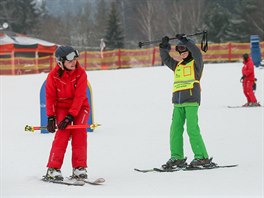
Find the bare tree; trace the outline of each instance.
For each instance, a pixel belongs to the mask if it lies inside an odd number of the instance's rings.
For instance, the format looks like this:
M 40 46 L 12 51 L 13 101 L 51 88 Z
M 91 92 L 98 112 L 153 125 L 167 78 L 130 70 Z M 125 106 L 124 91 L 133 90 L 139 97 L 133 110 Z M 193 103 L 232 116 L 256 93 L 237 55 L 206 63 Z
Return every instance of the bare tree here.
M 191 30 L 192 32 L 200 29 L 202 25 L 203 21 L 204 12 L 206 8 L 205 4 L 205 0 L 188 0 L 189 2 L 188 1 L 189 8 L 188 13 L 190 23 L 191 22 L 190 26 L 194 29 Z
M 140 2 L 137 9 L 136 10 L 136 16 L 138 19 L 138 26 L 139 26 L 138 30 L 144 35 L 145 39 L 150 40 L 154 39 L 153 36 L 154 31 L 155 31 L 154 27 L 156 15 L 156 10 L 157 6 L 161 3 L 157 0 L 146 0 L 144 1 L 140 1 Z
M 81 50 L 88 49 L 92 48 L 92 47 L 94 43 L 96 29 L 95 28 L 92 17 L 92 7 L 90 2 L 86 2 L 83 6 L 78 15 L 72 16 L 73 20 L 69 21 L 67 30 L 71 32 L 71 45 L 72 45 Z M 74 28 L 71 27 L 75 26 L 74 27 Z
M 172 13 L 168 24 L 169 24 L 169 28 L 174 32 L 179 32 L 177 33 L 183 32 L 183 23 L 182 23 L 184 16 L 184 8 L 182 4 L 177 1 L 173 1 L 170 12 Z
M 206 8 L 205 4 L 205 0 L 176 0 L 172 2 L 172 3 L 170 11 L 172 13 L 169 22 L 169 28 L 175 33 L 192 33 L 195 31 L 202 29 L 203 23 L 203 16 Z
M 71 44 L 70 37 L 70 32 L 65 31 L 65 29 L 67 29 L 64 23 L 64 21 L 59 18 L 50 16 L 46 16 L 42 18 L 42 20 L 38 23 L 37 27 L 38 31 L 33 33 L 39 36 L 37 37 L 57 44 L 61 44 L 67 45 Z
M 106 29 L 107 21 L 108 10 L 107 7 L 105 0 L 100 0 L 98 4 L 97 5 L 95 17 L 95 29 L 97 37 L 97 43 L 99 47 L 100 39 L 102 39 L 104 37 Z
M 255 12 L 246 12 L 244 13 L 247 20 L 251 25 L 253 31 L 255 28 L 255 34 L 259 34 L 259 35 L 263 40 L 264 38 L 264 5 L 264 1 L 262 0 L 256 0 L 256 7 L 258 8 L 253 11 Z

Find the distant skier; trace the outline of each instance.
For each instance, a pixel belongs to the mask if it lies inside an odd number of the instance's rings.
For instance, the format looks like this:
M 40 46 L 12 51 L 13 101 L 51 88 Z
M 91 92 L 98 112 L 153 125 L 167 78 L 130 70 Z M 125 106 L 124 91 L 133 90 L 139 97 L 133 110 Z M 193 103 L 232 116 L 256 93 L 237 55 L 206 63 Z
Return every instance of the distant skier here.
M 86 124 L 89 116 L 90 108 L 86 95 L 87 83 L 87 75 L 85 71 L 81 66 L 77 60 L 79 53 L 78 51 L 69 46 L 59 46 L 56 51 L 55 54 L 57 62 L 56 66 L 48 75 L 46 83 L 46 107 L 48 119 L 47 130 L 54 134 L 57 124 L 58 128 L 56 132 L 52 146 L 47 166 L 48 168 L 46 175 L 46 179 L 57 180 L 63 180 L 63 177 L 61 173 L 61 168 L 63 163 L 64 157 L 69 140 L 71 139 L 72 151 L 72 157 L 73 177 L 82 178 L 87 178 L 87 173 L 86 169 L 87 165 L 87 134 L 86 129 L 77 129 L 65 130 L 66 127 L 72 123 L 76 125 L 81 124 Z
M 105 50 L 106 46 L 106 45 L 103 38 L 101 38 L 100 43 L 100 50 L 101 58 L 104 58 L 103 51 Z
M 254 64 L 250 56 L 246 53 L 242 55 L 243 61 L 242 76 L 240 80 L 241 83 L 242 81 L 244 95 L 245 95 L 247 99 L 247 104 L 246 102 L 243 106 L 245 107 L 250 106 L 260 106 L 260 104 L 258 103 L 253 90 L 254 88 L 254 84 L 256 79 L 254 73 Z
M 208 154 L 202 137 L 200 133 L 200 129 L 198 123 L 198 110 L 200 103 L 200 81 L 204 65 L 201 52 L 197 46 L 190 40 L 186 38 L 185 34 L 177 34 L 176 37 L 179 41 L 177 44 L 176 49 L 183 61 L 175 61 L 169 54 L 170 49 L 169 38 L 166 36 L 162 38 L 162 43 L 160 43 L 160 55 L 162 60 L 174 73 L 173 95 L 172 100 L 174 107 L 171 126 L 170 129 L 170 145 L 171 157 L 166 164 L 162 165 L 163 169 L 169 169 L 177 167 L 182 167 L 186 165 L 186 159 L 184 155 L 183 142 L 184 125 L 186 121 L 189 138 L 193 153 L 194 153 L 194 158 L 189 165 L 194 167 L 203 166 L 210 166 L 212 162 L 208 158 Z

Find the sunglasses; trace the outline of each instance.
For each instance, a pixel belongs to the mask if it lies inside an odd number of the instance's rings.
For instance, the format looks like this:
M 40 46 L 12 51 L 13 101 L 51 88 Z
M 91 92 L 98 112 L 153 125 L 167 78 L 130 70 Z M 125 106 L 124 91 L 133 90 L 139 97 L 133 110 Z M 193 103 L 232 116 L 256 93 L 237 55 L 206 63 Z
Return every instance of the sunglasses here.
M 78 55 L 80 55 L 78 50 L 76 50 L 68 54 L 65 58 L 66 60 L 71 61 L 78 57 L 80 56 Z
M 176 47 L 176 51 L 179 51 L 177 52 L 182 53 L 187 51 L 189 50 L 185 47 L 187 46 L 179 45 L 177 46 Z

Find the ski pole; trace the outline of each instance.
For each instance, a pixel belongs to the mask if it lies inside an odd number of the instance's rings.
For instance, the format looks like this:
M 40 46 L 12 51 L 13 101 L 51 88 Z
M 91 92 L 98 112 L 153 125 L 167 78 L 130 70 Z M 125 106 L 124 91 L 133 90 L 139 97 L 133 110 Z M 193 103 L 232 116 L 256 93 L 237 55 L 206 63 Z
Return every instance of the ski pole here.
M 142 46 L 153 44 L 160 43 L 163 41 L 161 40 L 152 40 L 154 41 L 149 41 L 139 42 L 138 46 L 141 48 L 142 48 Z M 201 31 L 203 32 L 198 32 L 191 34 L 185 35 L 188 37 L 199 35 L 206 33 L 208 32 L 204 31 Z M 169 40 L 174 40 L 178 38 L 175 37 L 171 37 L 173 38 L 169 38 Z
M 196 36 L 199 35 L 203 35 L 203 37 L 201 45 L 201 49 L 206 52 L 208 48 L 207 39 L 207 31 L 203 30 L 205 31 L 198 32 L 191 34 L 186 35 L 186 37 Z M 147 45 L 160 43 L 163 41 L 161 40 L 155 40 L 151 41 L 139 42 L 138 46 L 140 47 L 138 48 L 142 48 L 142 46 L 146 46 Z M 169 40 L 174 40 L 178 38 L 175 37 L 171 37 L 173 38 L 169 38 Z
M 97 123 L 89 125 L 69 125 L 65 128 L 68 129 L 76 129 L 87 128 L 94 129 L 102 125 L 99 124 Z M 34 132 L 36 130 L 45 130 L 48 128 L 45 126 L 34 126 L 26 125 L 25 127 L 25 131 L 32 132 Z

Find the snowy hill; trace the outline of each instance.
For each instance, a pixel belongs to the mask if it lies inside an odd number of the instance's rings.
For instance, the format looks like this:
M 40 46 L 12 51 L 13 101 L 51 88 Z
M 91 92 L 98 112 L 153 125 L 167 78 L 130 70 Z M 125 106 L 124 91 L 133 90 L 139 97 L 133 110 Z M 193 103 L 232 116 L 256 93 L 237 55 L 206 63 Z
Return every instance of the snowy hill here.
M 187 172 L 163 173 L 136 173 L 133 168 L 149 168 L 158 167 L 169 159 L 169 130 L 172 112 L 171 93 L 173 78 L 173 73 L 166 67 L 159 67 L 103 71 L 95 71 L 87 72 L 93 89 L 95 120 L 103 125 L 88 135 L 88 172 L 90 178 L 104 177 L 106 181 L 105 185 L 101 186 L 86 185 L 82 187 L 75 187 L 45 183 L 39 180 L 45 173 L 49 153 L 54 134 L 26 133 L 23 128 L 26 124 L 39 125 L 40 119 L 39 95 L 40 87 L 48 74 L 17 76 L 0 76 L 1 92 L 1 197 L 6 198 L 34 197 L 39 198 L 64 197 L 62 198 L 79 197 L 199 197 L 222 197 L 241 197 L 246 198 L 263 197 L 263 152 L 264 108 L 228 109 L 227 105 L 240 105 L 246 102 L 240 81 L 242 63 L 225 63 L 221 64 L 206 64 L 201 82 L 202 90 L 202 102 L 199 114 L 200 127 L 209 155 L 213 157 L 215 162 L 221 165 L 234 164 L 240 164 L 237 168 Z M 264 104 L 264 69 L 254 69 L 258 80 L 256 96 L 262 105 Z M 69 144 L 62 170 L 63 176 L 69 176 L 71 172 L 71 145 Z M 188 138 L 185 131 L 185 154 L 190 162 L 193 158 Z

